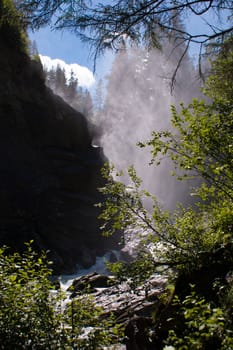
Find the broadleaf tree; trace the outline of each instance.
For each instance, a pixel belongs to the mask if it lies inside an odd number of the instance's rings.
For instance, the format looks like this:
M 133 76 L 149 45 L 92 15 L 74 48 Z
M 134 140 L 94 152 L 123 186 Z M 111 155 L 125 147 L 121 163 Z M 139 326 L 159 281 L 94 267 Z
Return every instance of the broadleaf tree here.
M 179 207 L 172 213 L 163 210 L 155 197 L 141 188 L 141 182 L 132 167 L 128 169 L 129 186 L 122 184 L 120 180 L 123 174 L 114 172 L 114 168 L 107 167 L 104 173 L 109 182 L 101 190 L 106 196 L 106 202 L 102 204 L 101 218 L 104 222 L 103 227 L 105 234 L 113 234 L 120 229 L 128 233 L 141 232 L 141 238 L 136 258 L 130 263 L 115 264 L 113 268 L 120 278 L 131 282 L 131 287 L 143 282 L 154 272 L 165 273 L 172 271 L 171 281 L 175 286 L 181 275 L 189 276 L 190 280 L 196 276 L 202 279 L 201 273 L 213 276 L 211 280 L 207 277 L 205 287 L 197 289 L 198 295 L 188 287 L 183 291 L 176 317 L 182 317 L 182 329 L 172 329 L 166 344 L 176 349 L 205 349 L 216 341 L 216 349 L 230 349 L 232 345 L 232 309 L 228 303 L 232 303 L 233 239 L 232 233 L 233 223 L 233 165 L 232 161 L 233 157 L 233 108 L 231 75 L 233 64 L 233 52 L 232 37 L 223 44 L 217 57 L 212 63 L 212 72 L 203 90 L 207 100 L 194 100 L 187 106 L 181 103 L 180 110 L 171 107 L 171 119 L 172 127 L 169 131 L 153 132 L 150 141 L 143 143 L 139 143 L 139 147 L 151 147 L 152 165 L 157 166 L 168 156 L 175 165 L 174 175 L 183 182 L 193 178 L 198 178 L 197 184 L 190 195 L 197 197 L 195 205 L 188 207 Z M 145 197 L 153 202 L 152 211 L 148 212 L 143 205 Z M 203 326 L 198 328 L 198 316 L 202 313 Z

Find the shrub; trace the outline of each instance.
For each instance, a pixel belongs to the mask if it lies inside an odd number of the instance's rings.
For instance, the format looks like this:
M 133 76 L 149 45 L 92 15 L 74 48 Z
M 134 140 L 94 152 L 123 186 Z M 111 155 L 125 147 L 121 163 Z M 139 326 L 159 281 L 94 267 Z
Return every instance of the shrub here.
M 45 254 L 37 255 L 32 249 L 31 245 L 29 244 L 26 251 L 21 256 L 19 253 L 7 254 L 7 248 L 0 248 L 0 345 L 0 349 L 44 349 L 59 348 L 63 341 L 65 334 L 62 325 L 62 317 L 57 311 L 61 302 L 61 296 L 59 293 L 51 294 L 52 285 L 49 279 L 51 272 L 47 265 Z
M 22 16 L 18 13 L 12 0 L 2 0 L 0 3 L 0 34 L 2 39 L 6 42 L 8 46 L 16 49 L 21 52 L 28 53 L 28 38 L 26 33 L 24 29 L 23 30 Z
M 120 327 L 114 324 L 114 320 L 111 316 L 104 316 L 103 310 L 95 305 L 93 300 L 86 295 L 65 304 L 66 295 L 60 290 L 54 290 L 51 280 L 52 271 L 49 267 L 45 253 L 39 254 L 33 251 L 31 243 L 28 243 L 26 251 L 22 254 L 16 253 L 12 254 L 8 254 L 7 248 L 0 248 L 0 349 L 9 349 L 13 350 L 28 349 L 49 349 L 53 350 L 66 349 L 93 350 L 112 343 L 117 343 L 120 333 Z

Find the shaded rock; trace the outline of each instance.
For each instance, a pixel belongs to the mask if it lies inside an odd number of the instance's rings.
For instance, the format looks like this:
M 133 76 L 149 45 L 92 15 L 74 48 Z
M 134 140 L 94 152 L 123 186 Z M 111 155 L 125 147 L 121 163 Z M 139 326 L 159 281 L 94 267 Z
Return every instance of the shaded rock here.
M 91 292 L 91 293 L 96 292 L 97 292 L 96 288 L 105 288 L 109 287 L 110 284 L 112 279 L 110 277 L 93 272 L 94 273 L 92 273 L 88 275 L 82 276 L 74 280 L 72 284 L 68 289 L 68 291 L 72 293 L 71 298 L 84 291 Z
M 155 345 L 150 342 L 148 335 L 148 328 L 152 326 L 153 324 L 152 320 L 151 318 L 141 317 L 133 317 L 128 323 L 125 329 L 126 342 L 125 340 L 127 350 L 156 350 L 154 346 Z
M 24 242 L 34 239 L 34 249 L 42 249 L 50 251 L 49 257 L 54 263 L 53 267 L 56 273 L 71 272 L 77 263 L 86 267 L 93 264 L 97 255 L 102 255 L 109 249 L 113 249 L 117 247 L 118 238 L 114 237 L 108 239 L 101 237 L 98 220 L 99 210 L 95 205 L 103 199 L 96 188 L 104 185 L 100 170 L 106 160 L 101 148 L 92 147 L 92 142 L 86 119 L 83 115 L 72 108 L 59 97 L 55 95 L 46 86 L 41 64 L 33 61 L 23 52 L 19 52 L 3 38 L 0 28 L 0 72 L 1 76 L 0 93 L 0 229 L 0 245 L 6 244 L 14 250 L 24 250 Z
M 109 262 L 112 263 L 114 263 L 118 261 L 118 257 L 116 255 L 112 250 L 109 257 Z

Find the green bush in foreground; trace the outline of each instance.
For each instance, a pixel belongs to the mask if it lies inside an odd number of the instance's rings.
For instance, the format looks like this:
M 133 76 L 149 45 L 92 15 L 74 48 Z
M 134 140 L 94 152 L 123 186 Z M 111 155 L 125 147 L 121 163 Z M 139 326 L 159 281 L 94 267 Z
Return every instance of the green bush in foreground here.
M 64 304 L 65 296 L 61 291 L 55 291 L 50 279 L 52 272 L 48 265 L 45 252 L 40 255 L 33 251 L 31 244 L 27 244 L 27 249 L 22 255 L 18 253 L 8 254 L 7 248 L 0 248 L 0 349 L 9 349 L 13 350 L 28 349 L 49 349 L 53 350 L 62 349 L 72 349 L 87 350 L 100 348 L 113 342 L 117 342 L 119 333 L 118 328 L 114 326 L 114 322 L 111 318 L 106 317 L 104 321 L 99 321 L 103 313 L 102 309 L 95 307 L 93 300 L 87 296 L 74 300 L 70 303 Z
M 0 349 L 44 349 L 59 348 L 64 340 L 65 332 L 62 326 L 62 316 L 56 311 L 61 301 L 61 296 L 59 293 L 51 294 L 52 286 L 49 278 L 51 271 L 47 266 L 45 254 L 38 256 L 32 249 L 31 245 L 28 245 L 26 251 L 21 256 L 18 252 L 10 255 L 5 248 L 0 248 L 0 345 Z
M 185 297 L 185 299 L 181 302 L 178 297 L 174 297 L 174 303 L 179 309 L 179 317 L 182 316 L 183 322 L 183 327 L 182 332 L 173 329 L 169 331 L 169 336 L 167 342 L 169 346 L 163 349 L 191 350 L 216 349 L 228 350 L 233 349 L 233 339 L 232 322 L 232 305 L 231 310 L 226 305 L 226 299 L 232 300 L 232 290 L 233 284 L 225 290 L 222 302 L 217 306 L 210 302 L 207 302 L 204 297 L 197 296 L 193 285 L 192 288 L 191 294 Z

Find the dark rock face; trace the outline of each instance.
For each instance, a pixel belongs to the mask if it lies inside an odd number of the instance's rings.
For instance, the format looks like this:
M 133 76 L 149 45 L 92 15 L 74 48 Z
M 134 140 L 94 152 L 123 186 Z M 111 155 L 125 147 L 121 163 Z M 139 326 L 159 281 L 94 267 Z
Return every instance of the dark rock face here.
M 95 261 L 95 257 L 104 253 L 107 248 L 113 246 L 113 242 L 101 237 L 98 227 L 98 209 L 93 205 L 102 199 L 97 189 L 104 184 L 99 172 L 105 160 L 101 149 L 92 147 L 87 123 L 83 115 L 73 109 L 60 98 L 56 96 L 45 86 L 42 68 L 39 62 L 31 61 L 27 55 L 17 52 L 2 39 L 0 31 L 0 74 L 1 78 L 0 95 L 0 245 L 6 244 L 14 249 L 22 250 L 25 241 L 34 240 L 36 248 L 49 250 L 56 272 L 69 271 L 78 263 L 85 266 L 91 266 Z

